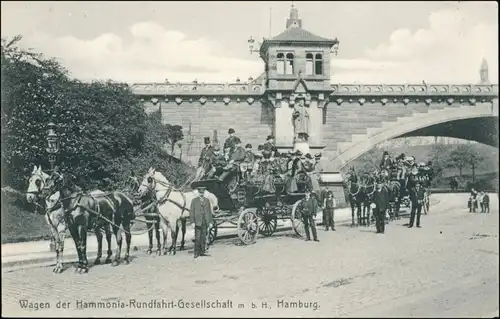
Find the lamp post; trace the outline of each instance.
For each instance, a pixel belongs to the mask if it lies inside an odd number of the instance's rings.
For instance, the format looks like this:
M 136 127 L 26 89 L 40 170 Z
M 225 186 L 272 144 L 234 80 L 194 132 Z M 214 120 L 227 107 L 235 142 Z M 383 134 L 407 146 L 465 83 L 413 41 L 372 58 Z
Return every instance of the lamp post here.
M 257 43 L 259 47 L 258 49 L 256 49 L 254 48 L 256 41 L 252 38 L 254 37 L 250 37 L 247 41 L 249 46 L 250 54 L 252 54 L 254 52 L 258 53 L 259 51 L 260 53 L 260 45 L 261 44 Z
M 51 165 L 51 171 L 53 171 L 55 165 L 57 154 L 59 151 L 59 138 L 55 130 L 56 126 L 53 122 L 49 122 L 47 126 L 47 136 L 46 138 L 47 142 L 47 146 L 46 151 L 48 152 L 50 165 Z M 55 238 L 51 235 L 51 241 L 49 247 L 50 252 L 55 252 Z
M 49 156 L 49 161 L 51 165 L 51 170 L 54 170 L 54 168 L 56 160 L 57 153 L 59 152 L 59 138 L 56 132 L 55 131 L 56 126 L 53 122 L 49 122 L 47 126 L 48 127 L 46 141 L 47 139 L 47 145 L 46 151 L 48 152 Z

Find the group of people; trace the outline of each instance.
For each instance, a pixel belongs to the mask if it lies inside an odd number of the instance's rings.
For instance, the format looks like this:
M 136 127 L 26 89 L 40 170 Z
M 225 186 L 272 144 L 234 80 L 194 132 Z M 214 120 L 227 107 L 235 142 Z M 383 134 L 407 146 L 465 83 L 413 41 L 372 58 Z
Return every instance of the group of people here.
M 320 164 L 321 154 L 317 153 L 314 157 L 310 154 L 304 154 L 300 151 L 280 153 L 276 147 L 274 137 L 269 135 L 265 143 L 261 145 L 254 152 L 251 144 L 242 145 L 241 139 L 235 135 L 235 130 L 230 128 L 222 151 L 217 145 L 213 146 L 208 136 L 204 138 L 204 147 L 201 152 L 198 162 L 198 168 L 194 181 L 216 178 L 227 184 L 238 173 L 241 181 L 261 185 L 261 190 L 273 194 L 276 190 L 274 183 L 277 178 L 283 180 L 288 193 L 295 193 L 299 191 L 300 176 L 307 176 L 306 181 L 308 188 L 318 195 L 320 191 L 319 180 L 322 169 Z
M 481 213 L 489 213 L 489 205 L 490 201 L 489 196 L 486 192 L 482 191 L 478 191 L 473 188 L 471 190 L 469 199 L 468 204 L 469 211 L 470 213 L 474 213 L 479 208 L 481 208 Z
M 408 226 L 410 229 L 414 226 L 416 218 L 416 227 L 421 228 L 421 214 L 424 203 L 425 205 L 426 194 L 429 195 L 429 189 L 433 176 L 432 162 L 422 163 L 416 163 L 414 156 L 407 156 L 403 153 L 393 159 L 386 150 L 379 165 L 381 178 L 377 182 L 377 189 L 374 195 L 374 215 L 376 219 L 377 233 L 384 233 L 385 221 L 385 212 L 389 207 L 389 190 L 383 188 L 384 181 L 395 180 L 399 181 L 400 187 L 400 194 L 396 194 L 399 198 L 408 195 L 412 205 L 411 206 L 410 220 Z

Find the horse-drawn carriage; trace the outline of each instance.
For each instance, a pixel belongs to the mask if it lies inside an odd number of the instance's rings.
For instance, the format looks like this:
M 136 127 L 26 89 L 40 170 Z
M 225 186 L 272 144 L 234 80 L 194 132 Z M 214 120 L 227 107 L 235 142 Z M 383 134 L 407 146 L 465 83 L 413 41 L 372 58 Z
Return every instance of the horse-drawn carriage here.
M 217 235 L 218 229 L 223 227 L 232 228 L 236 227 L 239 239 L 245 244 L 251 244 L 255 242 L 259 234 L 270 236 L 277 230 L 278 220 L 291 219 L 293 229 L 299 237 L 304 235 L 304 226 L 301 217 L 300 209 L 298 205 L 305 195 L 303 191 L 305 177 L 297 177 L 299 192 L 295 193 L 287 193 L 286 178 L 280 175 L 272 175 L 273 181 L 273 191 L 262 190 L 262 180 L 244 180 L 239 178 L 236 187 L 233 181 L 229 187 L 218 179 L 212 179 L 196 181 L 191 184 L 191 188 L 204 187 L 218 198 L 219 209 L 213 216 L 214 222 L 209 232 L 208 243 L 212 244 Z

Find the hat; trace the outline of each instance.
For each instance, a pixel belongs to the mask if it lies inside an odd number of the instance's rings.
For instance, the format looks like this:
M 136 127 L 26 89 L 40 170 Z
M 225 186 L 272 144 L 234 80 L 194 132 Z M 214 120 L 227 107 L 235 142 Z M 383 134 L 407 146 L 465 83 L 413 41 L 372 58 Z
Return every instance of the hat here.
M 421 185 L 422 184 L 420 180 L 419 182 L 418 179 L 415 184 L 416 185 Z
M 252 148 L 252 145 L 250 144 L 246 144 L 245 148 Z
M 235 130 L 233 128 L 229 128 L 228 133 L 229 134 L 235 133 Z
M 274 136 L 270 135 L 268 137 L 267 135 L 267 140 L 274 139 Z
M 386 156 L 384 155 L 389 155 L 388 151 L 384 151 L 383 155 Z
M 296 150 L 295 155 L 300 156 L 302 155 L 302 152 L 300 150 Z
M 288 150 L 287 153 L 291 155 L 295 153 L 291 150 Z
M 258 149 L 257 147 L 258 150 L 263 150 L 263 148 L 264 148 L 262 144 L 258 145 Z
M 237 137 L 232 141 L 236 144 L 240 144 L 241 142 L 240 138 Z
M 220 151 L 220 146 L 219 145 L 215 145 L 214 147 L 214 151 Z
M 311 154 L 309 153 L 308 152 L 305 156 L 306 158 L 311 159 L 313 158 Z
M 320 153 L 316 153 L 315 156 L 315 158 L 321 158 L 322 156 L 322 154 Z
M 210 144 L 210 137 L 204 137 L 204 143 L 206 144 Z
M 197 189 L 198 191 L 202 192 L 206 190 L 206 187 L 202 186 L 198 186 Z
M 262 154 L 264 158 L 270 158 L 272 154 L 271 151 L 265 150 L 261 152 L 263 153 Z
M 403 153 L 402 153 L 395 159 L 399 160 L 402 159 L 400 160 L 405 159 L 406 155 Z

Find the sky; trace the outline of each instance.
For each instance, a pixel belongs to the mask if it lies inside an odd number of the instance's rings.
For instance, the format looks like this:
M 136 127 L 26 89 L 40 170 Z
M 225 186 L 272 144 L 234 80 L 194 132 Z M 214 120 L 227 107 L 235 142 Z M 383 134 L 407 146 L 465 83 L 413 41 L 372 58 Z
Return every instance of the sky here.
M 132 83 L 169 82 L 234 82 L 237 77 L 244 81 L 250 77 L 257 78 L 264 70 L 264 64 L 257 55 L 249 53 L 247 40 L 251 36 L 255 39 L 277 35 L 284 30 L 292 2 L 248 2 L 244 1 L 210 2 L 185 1 L 181 2 L 84 2 L 55 2 L 1 1 L 1 37 L 24 36 L 21 45 L 57 58 L 76 78 L 83 80 L 108 79 Z M 340 2 L 294 1 L 304 29 L 323 37 L 336 38 L 340 41 L 338 56 L 332 55 L 331 83 L 393 84 L 398 83 L 478 83 L 480 63 L 484 57 L 489 64 L 489 80 L 498 84 L 498 4 L 493 2 Z

